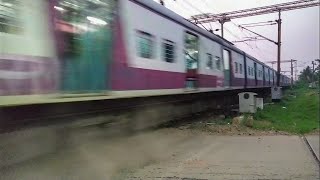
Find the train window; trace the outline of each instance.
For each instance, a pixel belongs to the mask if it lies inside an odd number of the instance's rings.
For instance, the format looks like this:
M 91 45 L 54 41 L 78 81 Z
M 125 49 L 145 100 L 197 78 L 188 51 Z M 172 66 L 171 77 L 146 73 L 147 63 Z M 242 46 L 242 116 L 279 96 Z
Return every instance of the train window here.
M 216 56 L 215 55 L 216 68 L 219 70 L 221 70 L 221 62 L 220 57 Z
M 153 53 L 154 39 L 153 35 L 150 34 L 146 32 L 141 31 L 137 31 L 137 54 L 139 57 L 151 59 L 153 58 Z
M 163 51 L 163 55 L 164 61 L 171 63 L 175 62 L 174 61 L 175 55 L 175 43 L 169 40 L 164 40 L 162 45 Z
M 212 54 L 207 53 L 207 57 L 206 68 L 209 69 L 213 69 L 213 61 Z
M 238 73 L 238 64 L 239 63 L 235 62 L 235 73 Z
M 242 68 L 242 64 L 239 64 L 240 75 L 241 74 L 242 74 L 243 69 Z
M 22 29 L 21 24 L 19 17 L 19 15 L 20 9 L 19 11 L 20 6 L 20 2 L 17 0 L 0 0 L 0 32 L 12 34 L 18 34 L 20 33 Z
M 251 75 L 250 71 L 250 67 L 248 67 L 248 75 Z

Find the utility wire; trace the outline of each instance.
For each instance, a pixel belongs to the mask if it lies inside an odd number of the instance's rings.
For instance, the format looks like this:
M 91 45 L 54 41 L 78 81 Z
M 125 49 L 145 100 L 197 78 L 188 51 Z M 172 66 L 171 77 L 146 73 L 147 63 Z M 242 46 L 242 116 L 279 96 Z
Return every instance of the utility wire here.
M 189 6 L 191 8 L 202 14 L 207 14 L 202 11 L 202 10 L 191 3 L 187 0 L 182 1 Z M 255 53 L 262 57 L 261 53 L 261 49 L 255 44 L 256 47 L 254 47 L 248 43 L 246 42 L 244 42 L 248 47 L 255 51 Z M 243 39 L 241 38 L 232 32 L 232 31 L 225 27 L 224 29 L 232 36 L 237 39 L 239 40 Z M 206 6 L 211 8 L 212 9 L 213 9 L 207 2 L 206 0 L 202 0 L 203 4 L 204 2 Z M 238 24 L 234 23 L 236 22 L 231 21 L 232 24 L 236 26 L 236 27 L 240 29 Z M 185 7 L 183 3 L 181 3 L 182 7 L 185 9 L 187 9 L 186 12 L 189 12 L 188 8 Z M 246 34 L 242 29 L 240 32 L 245 35 L 249 36 L 252 34 Z M 201 25 L 204 29 L 208 31 L 207 27 L 205 27 L 202 23 Z M 212 25 L 213 24 L 209 23 L 210 28 L 213 30 Z M 175 2 L 180 2 L 178 1 L 177 1 Z
M 278 23 L 270 23 L 268 24 L 264 24 L 250 25 L 241 25 L 244 27 L 255 27 L 264 26 L 275 25 Z
M 257 22 L 251 23 L 241 24 L 241 26 L 252 25 L 262 24 L 271 23 L 275 22 L 276 21 L 266 21 L 262 22 Z
M 190 6 L 192 8 L 201 13 L 205 13 L 201 11 L 201 10 L 194 6 L 186 0 L 184 1 L 182 2 L 184 2 Z M 199 24 L 206 30 L 209 31 L 203 24 Z M 199 25 L 197 24 L 196 24 L 197 26 Z

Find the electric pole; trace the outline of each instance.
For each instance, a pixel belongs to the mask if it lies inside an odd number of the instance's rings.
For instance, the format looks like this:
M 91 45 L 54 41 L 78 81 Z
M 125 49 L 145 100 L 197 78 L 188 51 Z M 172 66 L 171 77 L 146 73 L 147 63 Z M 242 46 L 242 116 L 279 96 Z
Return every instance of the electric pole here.
M 320 59 L 317 59 L 314 61 L 318 61 L 318 86 L 320 92 Z M 320 95 L 319 93 L 319 97 L 320 99 Z M 320 107 L 319 106 L 319 108 L 320 108 Z M 320 112 L 320 109 L 319 110 Z
M 293 86 L 293 59 L 291 59 L 291 89 Z
M 224 38 L 224 21 L 223 20 L 219 20 L 219 22 L 221 25 L 221 37 Z
M 224 38 L 224 23 L 226 22 L 230 22 L 231 21 L 230 18 L 225 18 L 227 17 L 224 18 L 217 21 L 221 24 L 221 37 Z
M 312 71 L 312 79 L 311 84 L 313 88 L 314 80 L 315 70 L 314 69 L 315 63 L 316 62 L 312 61 L 313 68 Z
M 279 10 L 278 15 L 278 21 L 277 19 L 278 27 L 278 40 L 277 44 L 278 48 L 277 55 L 277 86 L 280 86 L 280 76 L 281 70 L 280 66 L 281 56 L 281 22 L 282 24 L 281 19 L 281 10 Z

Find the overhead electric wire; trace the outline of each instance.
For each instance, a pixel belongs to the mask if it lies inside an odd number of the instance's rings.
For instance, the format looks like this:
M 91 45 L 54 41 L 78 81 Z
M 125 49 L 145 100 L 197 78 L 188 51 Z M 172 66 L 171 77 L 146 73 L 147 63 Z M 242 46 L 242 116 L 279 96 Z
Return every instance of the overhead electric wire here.
M 278 23 L 268 23 L 270 24 L 266 24 L 254 25 L 246 25 L 242 27 L 253 27 L 266 26 L 271 25 L 275 25 Z
M 264 21 L 262 22 L 256 22 L 252 23 L 240 24 L 241 26 L 252 25 L 263 24 L 277 22 L 275 21 Z
M 203 12 L 203 11 L 196 7 L 187 0 L 184 0 L 186 1 L 182 1 L 184 2 L 194 9 L 203 14 L 207 14 Z M 236 38 L 240 40 L 242 39 L 240 38 L 238 38 L 240 37 L 231 32 L 228 28 L 224 27 L 225 30 L 229 32 L 229 34 L 230 34 Z M 243 42 L 250 47 L 251 49 L 255 49 L 253 47 L 248 44 L 249 43 Z M 205 29 L 207 30 L 206 27 Z
M 182 3 L 181 5 L 179 2 L 180 1 L 175 1 L 174 5 L 175 4 L 177 4 L 178 3 L 180 4 L 177 6 L 174 7 L 181 9 L 179 10 L 184 11 L 187 16 L 187 17 L 184 18 L 190 17 L 189 16 L 191 15 L 189 9 L 188 11 L 186 7 L 185 9 L 185 7 Z
M 199 9 L 192 5 L 192 4 L 185 0 L 186 1 L 182 1 L 185 2 L 187 4 L 192 8 L 201 13 L 205 13 L 203 12 Z M 205 30 L 209 31 L 202 23 L 201 25 Z M 198 26 L 199 25 L 195 24 L 196 25 Z M 185 9 L 185 6 L 184 7 Z
M 189 0 L 185 0 L 182 2 L 184 2 L 194 9 L 203 14 L 207 14 L 205 13 L 201 10 L 199 9 L 189 2 L 187 1 Z
M 203 1 L 205 5 L 211 9 L 212 9 L 217 12 L 217 10 L 210 5 L 206 0 L 202 0 L 202 3 Z M 211 22 L 209 23 L 212 30 L 213 30 L 212 27 Z M 219 25 L 218 21 L 217 23 L 216 21 L 215 23 Z
M 188 9 L 192 8 L 194 12 L 195 11 L 199 12 L 202 14 L 207 14 L 199 8 L 197 7 L 187 0 L 181 1 L 182 3 L 178 2 L 180 1 L 175 1 L 177 4 L 177 2 L 179 3 L 181 8 L 179 9 L 184 9 L 185 12 L 189 12 L 185 14 L 189 14 L 190 10 Z M 255 47 L 250 44 L 246 42 L 242 42 L 247 46 L 254 51 L 254 53 L 261 57 L 262 58 L 266 56 L 267 55 L 262 55 L 261 52 L 262 51 L 255 43 Z M 242 38 L 235 34 L 230 30 L 228 28 L 224 27 L 224 28 L 230 35 L 239 40 L 242 40 Z M 245 35 L 249 36 L 252 34 L 248 34 L 241 30 L 238 26 L 239 25 L 232 21 L 230 22 L 236 26 L 236 27 L 240 29 L 241 31 L 240 32 Z M 213 9 L 206 1 L 206 0 L 201 1 L 207 5 L 205 6 L 211 7 L 209 8 Z M 204 29 L 208 31 L 208 29 L 205 25 L 201 24 L 201 25 Z M 213 29 L 211 23 L 208 23 L 210 27 L 208 28 L 214 30 Z M 186 8 L 185 4 L 188 5 L 189 8 Z M 220 25 L 218 22 L 214 22 L 216 23 Z
M 261 53 L 265 55 L 262 56 L 266 57 L 270 57 L 270 54 L 269 53 L 265 53 L 264 50 L 260 49 L 257 44 L 257 42 L 251 41 L 250 40 L 249 44 L 251 43 L 255 43 L 256 48 L 259 52 L 260 55 Z M 240 26 L 235 23 L 236 22 L 231 21 L 232 24 L 241 30 L 242 33 L 248 36 L 249 34 L 249 37 L 252 33 L 244 31 L 241 27 L 240 29 Z M 270 47 L 272 46 L 267 43 L 263 43 L 266 44 L 271 48 L 275 48 L 274 47 Z M 275 52 L 271 53 L 274 54 L 274 53 Z M 266 49 L 268 48 L 263 48 Z

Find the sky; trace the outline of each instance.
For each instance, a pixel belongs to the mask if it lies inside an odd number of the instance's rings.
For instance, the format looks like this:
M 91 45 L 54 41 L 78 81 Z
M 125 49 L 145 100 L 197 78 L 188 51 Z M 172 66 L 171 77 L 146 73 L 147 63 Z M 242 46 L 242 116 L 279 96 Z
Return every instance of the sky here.
M 297 65 L 298 69 L 298 73 L 308 65 L 312 67 L 312 61 L 319 58 L 319 43 L 320 39 L 319 24 L 319 7 L 308 8 L 282 12 L 282 51 L 281 60 L 287 60 L 294 59 L 298 60 Z M 164 0 L 165 4 L 167 8 L 188 19 L 192 15 L 204 13 L 221 13 L 231 11 L 264 6 L 295 1 L 293 0 L 174 0 Z M 232 41 L 238 41 L 246 38 L 256 36 L 247 31 L 239 29 L 237 25 L 256 22 L 273 21 L 279 18 L 277 13 L 272 14 L 269 14 L 244 18 L 234 19 L 230 22 L 225 23 L 225 28 L 224 35 L 227 40 Z M 263 62 L 276 61 L 277 59 L 277 45 L 265 40 L 242 43 L 235 43 L 236 46 Z M 252 27 L 249 29 L 276 41 L 277 39 L 277 25 L 268 26 Z M 208 29 L 216 29 L 220 28 L 220 24 L 214 21 L 211 25 L 207 24 L 203 25 Z M 281 63 L 281 71 L 290 71 L 290 63 Z M 287 75 L 291 74 L 288 72 L 283 72 Z M 220 31 L 214 32 L 220 35 Z M 276 68 L 276 63 L 272 66 Z M 155 0 L 154 1 L 159 2 L 159 0 Z M 271 64 L 266 63 L 271 66 Z

